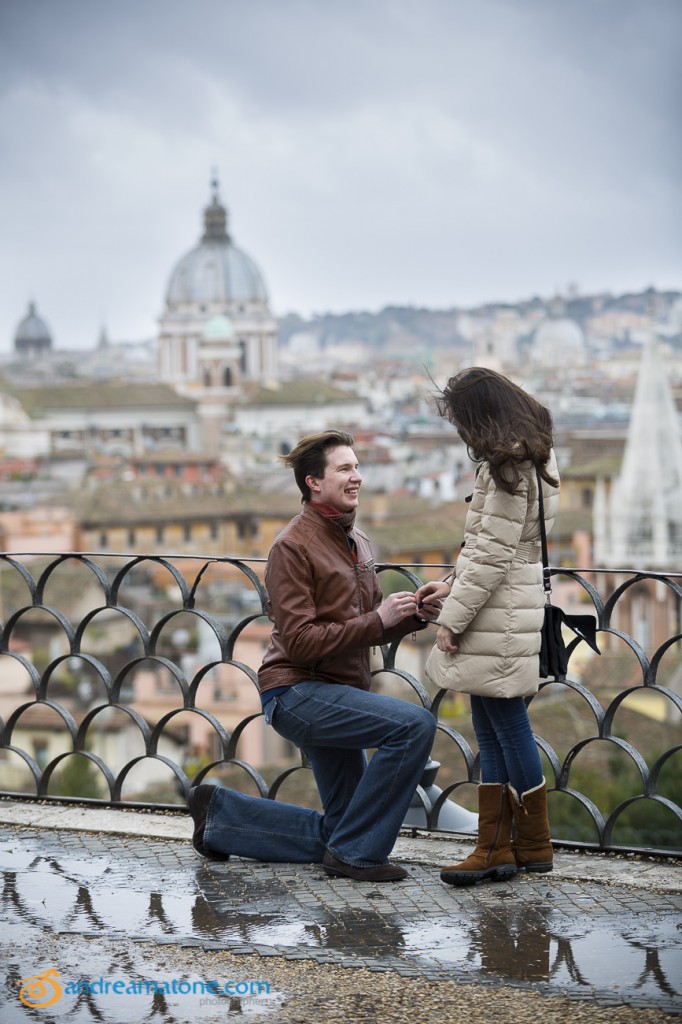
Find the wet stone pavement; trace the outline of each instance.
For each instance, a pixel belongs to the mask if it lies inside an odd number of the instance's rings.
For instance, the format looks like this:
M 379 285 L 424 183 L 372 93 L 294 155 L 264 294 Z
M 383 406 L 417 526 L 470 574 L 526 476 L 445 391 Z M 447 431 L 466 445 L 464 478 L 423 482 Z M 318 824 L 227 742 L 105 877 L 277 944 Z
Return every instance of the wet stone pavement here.
M 659 861 L 649 885 L 630 885 L 633 875 L 647 867 L 634 859 L 605 878 L 590 877 L 591 865 L 600 858 L 560 852 L 552 875 L 521 875 L 509 882 L 456 889 L 438 881 L 437 859 L 430 864 L 410 838 L 400 838 L 398 859 L 410 870 L 405 882 L 381 885 L 328 878 L 318 865 L 265 864 L 236 858 L 224 864 L 200 860 L 190 845 L 188 819 L 170 819 L 176 838 L 14 824 L 7 809 L 0 823 L 0 866 L 3 878 L 1 910 L 4 984 L 0 992 L 0 1022 L 21 1021 L 204 1021 L 223 1019 L 227 1011 L 275 1021 L 284 996 L 246 983 L 267 979 L 272 958 L 365 969 L 428 981 L 531 991 L 604 1007 L 628 1006 L 682 1015 L 682 890 L 679 864 Z M 221 991 L 207 990 L 198 972 L 173 973 L 170 953 L 182 948 L 202 951 L 216 974 L 214 953 L 249 954 L 249 970 L 230 988 L 220 981 Z M 116 978 L 127 989 L 124 1011 L 120 992 L 106 991 Z M 468 848 L 452 844 L 450 863 Z M 150 996 L 149 977 L 157 979 Z M 211 1005 L 222 1015 L 207 1015 Z

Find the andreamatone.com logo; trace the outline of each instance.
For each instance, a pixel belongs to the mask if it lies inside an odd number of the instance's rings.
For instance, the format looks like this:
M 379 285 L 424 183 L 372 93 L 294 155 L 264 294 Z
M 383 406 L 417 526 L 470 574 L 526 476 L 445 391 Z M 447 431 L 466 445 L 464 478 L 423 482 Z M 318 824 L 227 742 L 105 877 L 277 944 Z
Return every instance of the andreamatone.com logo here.
M 64 996 L 92 995 L 141 996 L 162 993 L 168 996 L 199 996 L 206 1000 L 221 997 L 250 999 L 269 995 L 271 991 L 269 982 L 265 980 L 229 980 L 221 983 L 214 979 L 193 981 L 173 978 L 167 980 L 155 979 L 112 979 L 101 977 L 94 979 L 64 979 L 56 968 L 49 968 L 38 974 L 18 979 L 19 999 L 26 1006 L 37 1010 L 53 1006 Z

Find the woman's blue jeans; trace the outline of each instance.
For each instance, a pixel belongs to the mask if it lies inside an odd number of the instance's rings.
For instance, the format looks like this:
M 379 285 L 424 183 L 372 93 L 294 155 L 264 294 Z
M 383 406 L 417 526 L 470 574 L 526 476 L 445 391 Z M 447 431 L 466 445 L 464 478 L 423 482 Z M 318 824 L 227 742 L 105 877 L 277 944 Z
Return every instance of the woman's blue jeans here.
M 294 685 L 267 705 L 266 716 L 278 733 L 297 745 L 309 758 L 325 812 L 238 793 L 226 788 L 217 788 L 209 807 L 203 840 L 209 850 L 267 861 L 320 863 L 327 848 L 339 860 L 359 867 L 386 863 L 431 751 L 436 725 L 433 715 L 424 708 L 399 699 L 371 693 L 343 685 L 306 681 Z M 365 752 L 367 748 L 376 750 L 368 762 Z
M 541 784 L 543 778 L 540 757 L 533 735 L 524 697 L 506 698 L 494 698 L 471 695 L 472 720 L 480 752 L 481 781 L 485 783 L 510 783 L 519 795 Z

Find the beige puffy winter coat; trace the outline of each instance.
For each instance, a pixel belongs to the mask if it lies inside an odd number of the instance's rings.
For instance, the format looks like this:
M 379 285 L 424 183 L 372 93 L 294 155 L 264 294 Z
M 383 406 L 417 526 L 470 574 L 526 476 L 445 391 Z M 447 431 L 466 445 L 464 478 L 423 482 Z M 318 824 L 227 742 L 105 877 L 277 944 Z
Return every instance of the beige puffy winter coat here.
M 486 696 L 507 698 L 533 694 L 538 690 L 540 637 L 544 604 L 536 471 L 530 463 L 520 465 L 522 477 L 514 496 L 497 487 L 491 477 L 488 464 L 484 462 L 479 468 L 465 524 L 464 543 L 456 565 L 456 577 L 437 622 L 461 637 L 456 654 L 444 654 L 434 646 L 426 663 L 426 676 L 438 687 Z M 542 481 L 546 530 L 550 531 L 558 508 L 559 490 Z M 553 452 L 548 465 L 550 475 L 559 480 L 556 462 Z

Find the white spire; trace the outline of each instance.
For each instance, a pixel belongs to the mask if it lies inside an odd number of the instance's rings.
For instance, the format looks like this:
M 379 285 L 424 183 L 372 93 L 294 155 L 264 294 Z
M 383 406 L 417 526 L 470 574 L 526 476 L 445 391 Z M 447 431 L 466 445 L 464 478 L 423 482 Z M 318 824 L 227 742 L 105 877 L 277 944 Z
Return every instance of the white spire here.
M 600 563 L 607 566 L 673 571 L 682 569 L 682 432 L 662 354 L 656 338 L 652 333 L 643 350 L 620 477 L 613 482 L 605 514 L 607 529 L 595 523 L 595 532 L 601 539 L 601 552 L 594 552 Z

